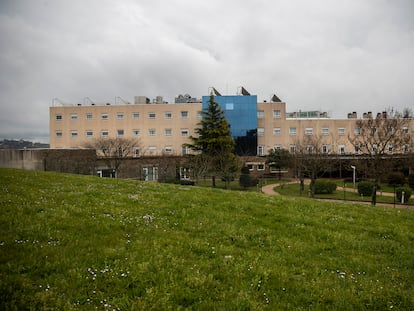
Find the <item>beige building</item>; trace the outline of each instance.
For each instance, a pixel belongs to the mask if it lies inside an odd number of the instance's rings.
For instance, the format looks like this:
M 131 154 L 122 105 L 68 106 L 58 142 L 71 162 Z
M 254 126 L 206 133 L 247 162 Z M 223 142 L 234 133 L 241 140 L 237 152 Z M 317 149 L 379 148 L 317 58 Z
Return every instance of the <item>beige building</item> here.
M 182 145 L 190 142 L 189 135 L 195 135 L 194 131 L 201 119 L 202 102 L 195 100 L 184 103 L 166 103 L 158 99 L 152 102 L 145 97 L 135 97 L 135 104 L 96 105 L 91 103 L 87 105 L 63 105 L 50 107 L 50 148 L 84 148 L 87 143 L 95 138 L 104 137 L 112 137 L 137 138 L 138 142 L 132 153 L 135 157 L 149 155 L 153 156 L 166 154 L 171 155 L 182 155 L 188 152 Z M 350 113 L 345 119 L 331 119 L 324 113 L 316 111 L 301 111 L 290 113 L 286 111 L 286 102 L 275 101 L 257 103 L 257 155 L 264 156 L 273 148 L 284 148 L 294 153 L 297 147 L 302 144 L 305 138 L 318 138 L 323 152 L 329 154 L 351 155 L 356 153 L 355 148 L 349 141 L 349 137 L 359 133 L 356 124 L 357 117 L 356 113 Z M 407 130 L 413 137 L 414 124 L 412 119 Z M 370 113 L 362 116 L 369 117 Z

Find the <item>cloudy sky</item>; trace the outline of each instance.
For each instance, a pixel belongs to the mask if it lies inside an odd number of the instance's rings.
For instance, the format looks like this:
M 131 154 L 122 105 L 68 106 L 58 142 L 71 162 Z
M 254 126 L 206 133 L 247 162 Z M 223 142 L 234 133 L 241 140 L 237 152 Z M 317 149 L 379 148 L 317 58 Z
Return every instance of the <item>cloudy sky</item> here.
M 144 95 L 152 99 L 161 94 L 168 102 L 173 102 L 176 95 L 187 93 L 200 99 L 212 85 L 223 94 L 235 95 L 238 86 L 243 86 L 260 100 L 268 100 L 274 92 L 287 103 L 287 110 L 327 110 L 334 118 L 344 118 L 348 112 L 380 111 L 391 106 L 400 110 L 406 107 L 414 108 L 414 1 L 408 0 L 146 0 L 0 0 L 0 138 L 29 139 L 44 141 L 48 139 L 49 108 L 54 97 L 65 103 L 83 103 L 87 96 L 96 103 L 113 102 L 117 96 L 132 102 L 135 95 Z

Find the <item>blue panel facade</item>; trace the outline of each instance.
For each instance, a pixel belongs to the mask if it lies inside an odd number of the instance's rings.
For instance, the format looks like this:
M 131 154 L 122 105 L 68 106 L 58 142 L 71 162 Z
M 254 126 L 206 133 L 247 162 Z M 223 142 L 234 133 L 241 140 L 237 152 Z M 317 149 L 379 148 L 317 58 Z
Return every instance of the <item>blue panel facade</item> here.
M 250 96 L 215 96 L 214 101 L 218 103 L 225 114 L 226 119 L 230 123 L 231 133 L 236 142 L 236 153 L 243 155 L 255 155 L 257 148 L 257 95 L 252 95 Z M 207 109 L 210 96 L 202 96 L 202 105 L 203 111 Z

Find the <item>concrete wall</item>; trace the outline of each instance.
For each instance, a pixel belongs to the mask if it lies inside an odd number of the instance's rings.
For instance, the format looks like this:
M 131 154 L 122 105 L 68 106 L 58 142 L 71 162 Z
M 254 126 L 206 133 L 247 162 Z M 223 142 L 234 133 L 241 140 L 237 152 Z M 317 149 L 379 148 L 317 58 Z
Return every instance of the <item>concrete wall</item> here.
M 94 174 L 96 159 L 96 151 L 88 149 L 83 150 L 65 149 L 24 149 L 20 150 L 16 149 L 0 149 L 0 167 L 5 168 L 12 168 L 43 171 L 52 171 L 81 174 Z
M 44 166 L 44 162 L 45 154 L 48 150 L 40 149 L 25 149 L 21 150 L 11 149 L 0 149 L 0 167 L 5 168 L 12 168 L 32 170 L 38 170 L 42 171 L 45 170 Z

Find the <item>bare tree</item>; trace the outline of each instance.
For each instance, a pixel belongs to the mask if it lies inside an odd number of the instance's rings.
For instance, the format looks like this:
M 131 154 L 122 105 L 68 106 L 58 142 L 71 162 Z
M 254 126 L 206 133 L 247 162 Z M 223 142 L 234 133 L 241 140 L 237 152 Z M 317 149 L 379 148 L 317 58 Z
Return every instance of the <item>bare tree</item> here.
M 354 147 L 356 153 L 364 156 L 368 161 L 372 175 L 377 182 L 384 172 L 382 164 L 384 158 L 389 158 L 398 154 L 406 154 L 411 150 L 412 140 L 409 130 L 410 114 L 402 114 L 397 111 L 391 109 L 378 115 L 374 118 L 370 117 L 362 119 L 356 120 L 356 129 L 353 136 L 349 136 L 349 140 Z
M 373 203 L 375 203 L 376 191 L 376 187 L 381 175 L 387 172 L 387 168 L 385 159 L 391 159 L 397 155 L 408 154 L 412 147 L 412 140 L 409 129 L 409 124 L 412 119 L 412 115 L 408 109 L 401 113 L 393 109 L 389 109 L 379 114 L 374 118 L 370 116 L 356 121 L 356 127 L 354 135 L 348 137 L 349 141 L 355 147 L 355 152 L 363 157 L 366 161 L 368 170 L 376 183 L 373 190 Z
M 311 179 L 310 186 L 312 196 L 313 194 L 315 181 L 329 171 L 336 160 L 336 153 L 330 153 L 329 150 L 324 149 L 325 144 L 323 139 L 317 135 L 305 135 L 303 138 L 296 141 L 295 159 L 299 177 L 302 181 L 305 175 Z
M 124 159 L 133 156 L 133 153 L 140 149 L 140 141 L 135 138 L 121 138 L 123 137 L 112 138 L 100 137 L 102 138 L 97 138 L 85 144 L 84 147 L 96 149 L 98 157 L 102 159 L 109 168 L 115 172 L 115 177 L 117 177 L 118 172 L 123 160 Z

